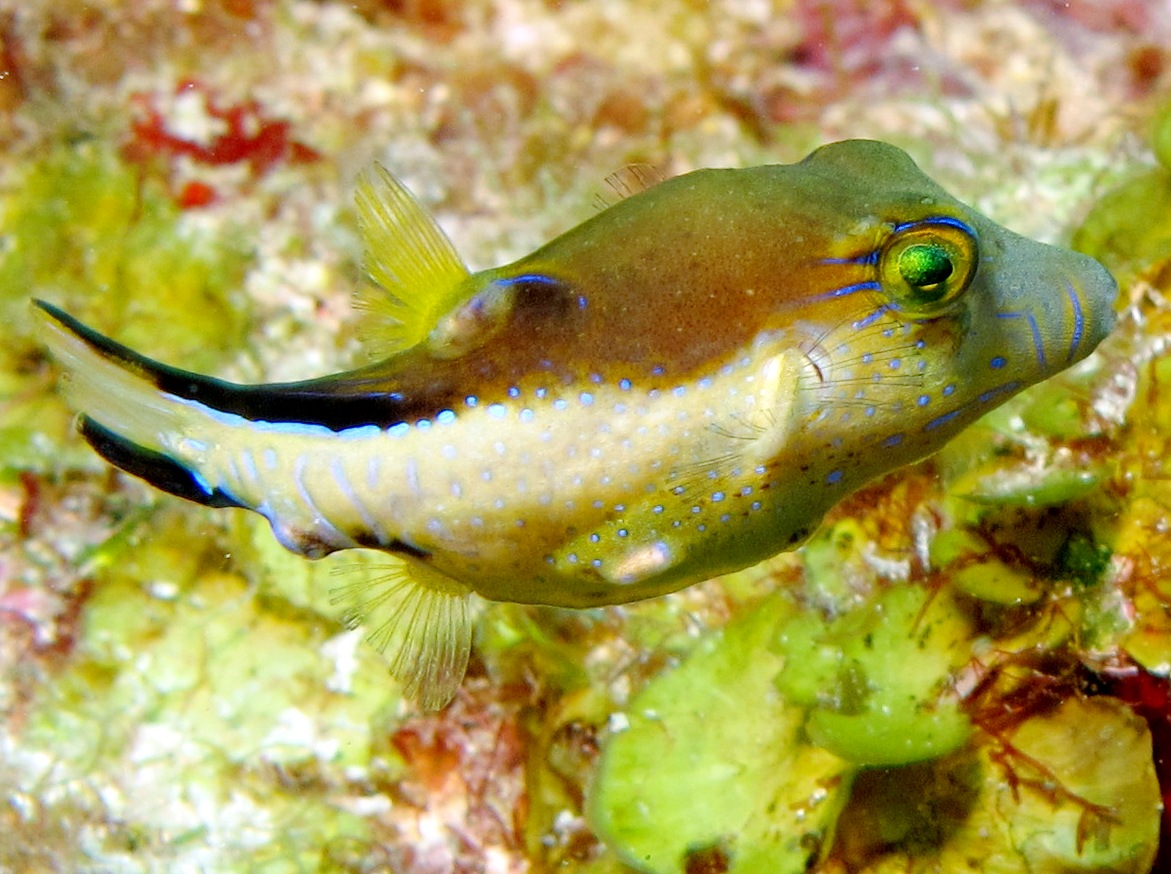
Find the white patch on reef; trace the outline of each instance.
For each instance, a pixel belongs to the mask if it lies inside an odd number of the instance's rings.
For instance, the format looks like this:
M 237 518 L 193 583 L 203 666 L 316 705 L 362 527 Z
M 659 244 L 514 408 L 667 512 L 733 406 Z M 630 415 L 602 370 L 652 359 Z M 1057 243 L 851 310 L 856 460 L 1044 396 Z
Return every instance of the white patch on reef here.
M 322 654 L 334 663 L 334 671 L 326 680 L 326 688 L 332 692 L 349 695 L 353 690 L 353 679 L 358 667 L 357 650 L 363 635 L 362 629 L 354 629 L 335 636 L 326 641 L 322 646 Z

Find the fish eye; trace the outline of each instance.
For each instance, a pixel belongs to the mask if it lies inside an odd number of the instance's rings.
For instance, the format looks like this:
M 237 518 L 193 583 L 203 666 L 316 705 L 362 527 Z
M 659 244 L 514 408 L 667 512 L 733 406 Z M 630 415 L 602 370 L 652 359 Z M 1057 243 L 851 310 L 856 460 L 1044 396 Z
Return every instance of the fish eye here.
M 893 308 L 913 316 L 928 317 L 940 314 L 966 289 L 974 276 L 977 259 L 976 239 L 972 230 L 961 222 L 947 218 L 925 220 L 897 228 L 883 246 L 879 261 L 879 268 L 883 291 L 889 296 Z
M 945 247 L 932 243 L 910 245 L 899 254 L 898 269 L 904 281 L 910 286 L 922 289 L 937 285 L 947 279 L 954 270 L 950 255 Z

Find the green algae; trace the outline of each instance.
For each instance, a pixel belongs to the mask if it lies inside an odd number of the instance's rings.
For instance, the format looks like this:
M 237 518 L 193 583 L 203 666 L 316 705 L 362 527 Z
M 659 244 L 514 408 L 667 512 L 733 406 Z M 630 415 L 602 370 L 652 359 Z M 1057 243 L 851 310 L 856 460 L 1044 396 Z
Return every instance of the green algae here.
M 71 415 L 54 399 L 27 313 L 29 297 L 45 297 L 65 306 L 85 321 L 130 345 L 197 369 L 209 369 L 240 350 L 248 328 L 245 305 L 238 292 L 251 257 L 227 223 L 199 223 L 177 207 L 163 185 L 98 141 L 63 143 L 11 167 L 0 195 L 0 318 L 14 329 L 0 354 L 0 474 L 21 470 L 61 470 L 63 459 L 69 466 L 83 466 L 91 456 L 78 452 L 76 443 L 61 457 Z
M 1095 257 L 1108 267 L 1124 289 L 1142 277 L 1161 285 L 1159 277 L 1171 259 L 1171 104 L 1167 104 L 1157 112 L 1152 122 L 1150 138 L 1158 165 L 1137 173 L 1107 193 L 1097 202 L 1073 237 L 1072 247 Z
M 1008 874 L 1025 871 L 1053 874 L 1082 871 L 1140 874 L 1149 870 L 1157 847 L 1159 795 L 1146 725 L 1123 705 L 1109 698 L 1089 699 L 1070 698 L 1050 712 L 1031 717 L 1001 737 L 985 737 L 977 745 L 954 756 L 912 767 L 866 771 L 855 782 L 851 802 L 841 815 L 841 842 L 875 857 L 867 872 L 988 872 Z
M 796 872 L 804 872 L 831 835 L 836 813 L 844 799 L 852 769 L 845 761 L 802 740 L 803 709 L 788 705 L 772 686 L 782 661 L 767 647 L 779 624 L 798 611 L 793 604 L 777 596 L 720 632 L 710 633 L 677 669 L 665 672 L 636 697 L 611 724 L 611 734 L 600 763 L 590 802 L 592 822 L 627 864 L 648 872 L 694 871 L 701 862 L 715 866 L 701 870 Z
M 776 643 L 785 663 L 775 681 L 789 704 L 810 709 L 805 730 L 812 742 L 849 761 L 863 765 L 896 765 L 932 758 L 952 752 L 967 740 L 971 727 L 953 691 L 953 675 L 970 656 L 971 624 L 946 591 L 933 593 L 920 586 L 891 587 L 858 608 L 831 620 L 809 610 L 781 626 Z
M 377 744 L 398 698 L 370 651 L 334 624 L 265 606 L 245 579 L 223 565 L 222 533 L 193 514 L 160 509 L 127 533 L 121 533 L 91 555 L 94 583 L 75 650 L 53 680 L 41 687 L 20 732 L 26 785 L 49 782 L 63 793 L 41 792 L 42 816 L 51 819 L 73 811 L 102 826 L 100 840 L 87 852 L 111 865 L 132 865 L 136 852 L 189 865 L 209 842 L 221 846 L 237 870 L 278 872 L 313 869 L 321 855 L 338 843 L 370 842 L 369 822 L 337 802 L 351 796 L 357 804 L 369 791 L 372 768 L 384 776 L 387 762 L 375 762 Z M 74 789 L 84 783 L 94 796 L 78 807 Z

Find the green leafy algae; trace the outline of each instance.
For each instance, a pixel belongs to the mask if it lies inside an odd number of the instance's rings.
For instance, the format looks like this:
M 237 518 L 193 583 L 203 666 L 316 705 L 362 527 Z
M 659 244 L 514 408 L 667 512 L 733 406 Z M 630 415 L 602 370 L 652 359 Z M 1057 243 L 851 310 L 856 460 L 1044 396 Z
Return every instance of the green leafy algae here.
M 811 741 L 844 759 L 862 765 L 904 764 L 950 753 L 965 742 L 971 729 L 954 693 L 952 675 L 969 657 L 973 627 L 948 591 L 931 592 L 920 586 L 907 585 L 890 589 L 832 621 L 810 610 L 783 624 L 778 634 L 778 647 L 785 661 L 776 681 L 784 697 L 794 706 L 810 708 L 806 730 Z
M 869 770 L 857 777 L 850 802 L 840 817 L 838 853 L 849 853 L 850 859 L 869 858 L 868 874 L 946 872 L 1065 874 L 1080 872 L 1146 874 L 1157 849 L 1159 793 L 1146 724 L 1123 705 L 1109 698 L 1086 699 L 1070 698 L 1050 712 L 1031 717 L 1001 736 L 984 736 L 978 744 L 954 756 L 906 768 Z
M 1101 198 L 1073 237 L 1072 247 L 1095 257 L 1108 267 L 1125 289 L 1139 277 L 1156 281 L 1171 259 L 1171 103 L 1157 113 L 1152 124 L 1151 140 L 1158 166 L 1136 174 Z
M 593 824 L 627 863 L 642 871 L 689 872 L 702 863 L 730 872 L 803 872 L 829 840 L 853 770 L 845 761 L 803 740 L 804 710 L 787 704 L 772 684 L 782 660 L 768 649 L 778 625 L 800 611 L 791 602 L 777 596 L 723 630 L 708 635 L 678 669 L 664 672 L 611 721 L 612 732 L 601 760 L 590 803 Z

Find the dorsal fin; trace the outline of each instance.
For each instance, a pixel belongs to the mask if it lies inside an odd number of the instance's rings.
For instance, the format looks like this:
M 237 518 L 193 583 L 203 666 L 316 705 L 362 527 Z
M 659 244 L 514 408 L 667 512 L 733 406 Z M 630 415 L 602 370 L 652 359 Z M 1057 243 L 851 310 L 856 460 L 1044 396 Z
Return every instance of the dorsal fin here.
M 663 172 L 649 164 L 638 163 L 627 165 L 608 175 L 603 182 L 607 189 L 595 195 L 594 204 L 599 210 L 603 210 L 622 200 L 647 190 L 664 181 L 667 177 Z
M 358 331 L 359 337 L 370 346 L 374 357 L 383 357 L 412 347 L 425 338 L 438 319 L 458 303 L 468 271 L 446 235 L 410 192 L 381 165 L 376 164 L 360 177 L 355 197 L 365 252 L 363 265 L 368 283 L 355 294 L 355 308 L 363 312 L 363 321 Z

